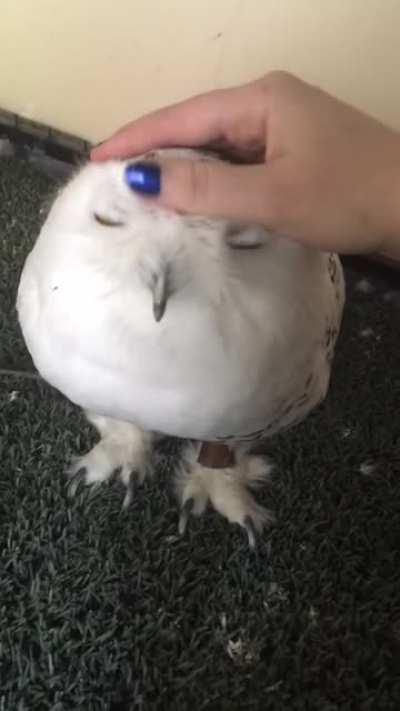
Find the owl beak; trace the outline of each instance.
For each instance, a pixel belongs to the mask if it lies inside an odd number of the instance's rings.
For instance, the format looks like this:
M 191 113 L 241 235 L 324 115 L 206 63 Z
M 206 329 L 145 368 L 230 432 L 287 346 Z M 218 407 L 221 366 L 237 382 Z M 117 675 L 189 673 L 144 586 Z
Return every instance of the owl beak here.
M 153 276 L 151 288 L 153 300 L 153 314 L 156 322 L 160 322 L 164 315 L 166 310 L 168 300 L 172 293 L 170 274 L 169 266 L 165 266 L 159 273 Z

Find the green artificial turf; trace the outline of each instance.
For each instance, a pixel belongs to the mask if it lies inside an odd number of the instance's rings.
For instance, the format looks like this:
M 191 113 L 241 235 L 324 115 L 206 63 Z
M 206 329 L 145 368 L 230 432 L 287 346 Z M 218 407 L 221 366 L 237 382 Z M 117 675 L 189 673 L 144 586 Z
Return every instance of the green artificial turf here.
M 274 439 L 266 448 L 275 466 L 272 488 L 261 493 L 261 500 L 276 510 L 278 525 L 263 535 L 256 553 L 249 551 L 244 534 L 213 513 L 192 522 L 184 538 L 177 535 L 177 509 L 171 485 L 173 467 L 180 450 L 176 442 L 168 442 L 157 450 L 155 478 L 139 489 L 129 510 L 121 513 L 122 489 L 117 481 L 68 499 L 64 470 L 72 454 L 86 452 L 94 436 L 77 409 L 41 381 L 5 374 L 3 370 L 33 370 L 18 330 L 14 305 L 19 272 L 41 222 L 40 210 L 55 186 L 23 162 L 1 159 L 0 164 L 0 369 L 0 646 L 0 711 L 42 711 L 222 710 L 393 711 L 400 709 L 400 417 L 400 286 L 383 273 L 362 274 L 348 268 L 348 303 L 329 396 L 324 406 L 297 429 Z M 366 276 L 368 287 L 360 290 L 359 281 Z

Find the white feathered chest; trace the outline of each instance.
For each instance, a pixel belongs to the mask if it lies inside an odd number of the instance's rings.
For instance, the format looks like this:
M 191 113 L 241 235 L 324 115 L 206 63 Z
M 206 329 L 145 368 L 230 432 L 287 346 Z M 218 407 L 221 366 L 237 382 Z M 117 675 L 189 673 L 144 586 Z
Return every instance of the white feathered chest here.
M 59 195 L 26 262 L 21 279 L 18 298 L 19 317 L 26 343 L 41 375 L 75 403 L 100 415 L 134 423 L 144 429 L 186 438 L 215 441 L 268 435 L 304 417 L 324 396 L 328 387 L 333 349 L 339 329 L 344 299 L 344 284 L 338 257 L 317 252 L 269 235 L 258 227 L 239 228 L 222 221 L 180 216 L 155 207 L 147 199 L 133 195 L 123 180 L 124 162 L 87 165 Z M 237 249 L 242 242 L 253 248 Z

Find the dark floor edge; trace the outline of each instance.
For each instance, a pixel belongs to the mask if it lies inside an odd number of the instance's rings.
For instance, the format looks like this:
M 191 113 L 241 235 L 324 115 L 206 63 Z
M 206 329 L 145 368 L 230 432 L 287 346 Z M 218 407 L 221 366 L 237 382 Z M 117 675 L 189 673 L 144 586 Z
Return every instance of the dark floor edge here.
M 75 135 L 60 131 L 48 125 L 25 118 L 15 113 L 0 109 L 0 137 L 8 138 L 14 147 L 16 157 L 22 158 L 26 157 L 26 152 L 35 149 L 39 152 L 43 152 L 51 158 L 73 165 L 77 164 L 88 157 L 91 146 L 89 142 Z

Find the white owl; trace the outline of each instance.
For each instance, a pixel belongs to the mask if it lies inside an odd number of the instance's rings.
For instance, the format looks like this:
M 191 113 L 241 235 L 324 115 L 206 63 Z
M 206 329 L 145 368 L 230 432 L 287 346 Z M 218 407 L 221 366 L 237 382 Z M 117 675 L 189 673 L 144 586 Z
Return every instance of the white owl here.
M 262 458 L 248 454 L 253 444 L 299 422 L 324 399 L 329 383 L 333 352 L 339 330 L 344 302 L 344 281 L 338 256 L 306 248 L 254 225 L 238 225 L 222 220 L 180 215 L 157 206 L 153 200 L 133 194 L 124 177 L 129 163 L 118 161 L 85 165 L 59 193 L 24 267 L 19 287 L 17 308 L 24 337 L 35 364 L 43 378 L 86 411 L 87 417 L 98 429 L 101 441 L 70 468 L 75 486 L 82 479 L 87 485 L 104 481 L 118 469 L 127 489 L 125 504 L 130 502 L 135 480 L 142 481 L 151 468 L 152 441 L 159 433 L 189 440 L 188 447 L 177 475 L 176 486 L 181 508 L 180 529 L 182 533 L 190 513 L 201 514 L 209 503 L 229 520 L 245 528 L 251 545 L 271 515 L 254 500 L 251 490 L 268 475 L 268 466 Z M 193 151 L 181 151 L 177 154 L 196 159 L 205 157 Z

